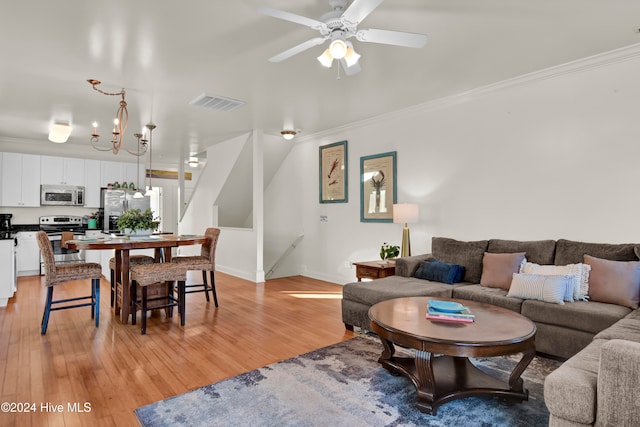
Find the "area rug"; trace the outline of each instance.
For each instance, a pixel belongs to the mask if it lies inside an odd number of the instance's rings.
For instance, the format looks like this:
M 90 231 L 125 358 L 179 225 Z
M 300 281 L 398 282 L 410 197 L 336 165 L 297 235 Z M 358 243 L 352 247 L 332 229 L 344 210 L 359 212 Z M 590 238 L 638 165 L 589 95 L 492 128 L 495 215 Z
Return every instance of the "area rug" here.
M 143 426 L 346 426 L 547 426 L 549 416 L 543 400 L 543 382 L 545 377 L 561 364 L 556 361 L 536 356 L 522 376 L 529 391 L 529 401 L 509 405 L 496 398 L 466 398 L 447 403 L 439 407 L 435 416 L 419 412 L 416 407 L 416 391 L 412 381 L 402 376 L 392 376 L 377 361 L 383 348 L 377 337 L 361 335 L 349 340 L 261 368 L 224 381 L 206 386 L 136 409 L 135 413 Z M 507 357 L 474 359 L 475 363 L 483 369 L 506 380 L 519 357 Z M 396 354 L 409 350 L 397 349 Z

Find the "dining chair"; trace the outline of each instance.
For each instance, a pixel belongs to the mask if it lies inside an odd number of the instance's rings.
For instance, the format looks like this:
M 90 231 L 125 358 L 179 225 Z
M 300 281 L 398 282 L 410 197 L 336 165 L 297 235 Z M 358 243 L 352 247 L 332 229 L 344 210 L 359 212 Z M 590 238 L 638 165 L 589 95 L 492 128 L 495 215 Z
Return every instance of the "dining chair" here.
M 109 261 L 111 290 L 110 301 L 111 307 L 114 307 L 114 302 L 116 294 L 115 265 L 116 264 L 115 257 L 111 257 Z M 129 259 L 130 266 L 141 264 L 151 264 L 155 262 L 155 258 L 147 255 L 131 255 Z
M 36 236 L 44 264 L 44 270 L 45 282 L 47 286 L 47 295 L 45 307 L 41 324 L 41 334 L 46 334 L 50 312 L 53 311 L 87 306 L 91 306 L 91 318 L 95 320 L 95 327 L 99 326 L 100 285 L 101 269 L 100 264 L 84 262 L 80 263 L 59 264 L 55 264 L 53 249 L 50 241 L 45 231 L 37 231 Z M 53 291 L 55 286 L 71 281 L 91 279 L 91 295 L 87 296 L 71 298 L 59 300 L 53 300 Z M 73 303 L 87 300 L 91 302 L 77 303 Z M 61 306 L 55 306 L 58 304 L 64 304 Z
M 179 310 L 181 327 L 185 325 L 185 285 L 187 273 L 186 269 L 178 265 L 169 263 L 156 263 L 152 264 L 139 264 L 131 267 L 130 271 L 131 283 L 131 304 L 132 324 L 136 326 L 136 316 L 138 307 L 141 312 L 141 334 L 146 335 L 146 328 L 147 312 L 150 310 L 163 308 L 167 309 L 167 317 L 172 317 L 172 308 L 177 306 Z M 148 290 L 152 285 L 167 283 L 169 287 L 166 292 L 160 295 L 149 297 Z M 177 299 L 174 295 L 173 288 L 176 281 L 178 285 Z M 140 298 L 138 298 L 138 292 L 140 289 Z
M 202 244 L 200 256 L 181 256 L 173 257 L 171 262 L 183 267 L 190 271 L 198 270 L 202 271 L 203 284 L 196 284 L 186 285 L 185 293 L 205 292 L 207 302 L 210 302 L 209 291 L 211 291 L 214 299 L 215 307 L 218 307 L 218 302 L 215 284 L 215 259 L 217 243 L 220 233 L 220 228 L 207 228 L 205 232 L 206 242 Z M 210 280 L 209 284 L 207 280 L 207 272 L 209 272 Z

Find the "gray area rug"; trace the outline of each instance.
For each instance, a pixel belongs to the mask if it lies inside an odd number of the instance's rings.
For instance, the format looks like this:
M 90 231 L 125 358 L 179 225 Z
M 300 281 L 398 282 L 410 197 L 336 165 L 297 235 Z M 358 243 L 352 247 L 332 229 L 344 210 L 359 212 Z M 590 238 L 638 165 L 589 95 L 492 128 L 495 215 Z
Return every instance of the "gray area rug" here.
M 556 361 L 536 356 L 522 376 L 529 391 L 529 400 L 522 403 L 508 405 L 495 398 L 466 398 L 447 403 L 439 407 L 435 416 L 420 413 L 416 407 L 416 392 L 412 382 L 403 376 L 392 376 L 376 362 L 383 349 L 378 337 L 359 336 L 352 339 L 255 370 L 224 381 L 203 387 L 136 409 L 135 413 L 143 426 L 346 426 L 548 426 L 548 413 L 543 400 L 543 382 L 545 377 L 561 364 Z M 494 375 L 506 379 L 519 358 L 519 356 L 475 359 L 476 364 Z M 397 348 L 396 354 L 408 351 Z

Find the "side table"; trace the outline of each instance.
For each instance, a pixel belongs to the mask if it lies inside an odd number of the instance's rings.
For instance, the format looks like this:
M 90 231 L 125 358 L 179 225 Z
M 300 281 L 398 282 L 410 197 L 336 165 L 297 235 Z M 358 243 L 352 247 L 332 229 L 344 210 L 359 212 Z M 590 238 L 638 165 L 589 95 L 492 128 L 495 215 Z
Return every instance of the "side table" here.
M 363 278 L 376 279 L 394 275 L 395 273 L 395 261 L 388 261 L 383 265 L 381 260 L 377 261 L 357 262 L 353 263 L 356 267 L 356 276 L 359 283 Z

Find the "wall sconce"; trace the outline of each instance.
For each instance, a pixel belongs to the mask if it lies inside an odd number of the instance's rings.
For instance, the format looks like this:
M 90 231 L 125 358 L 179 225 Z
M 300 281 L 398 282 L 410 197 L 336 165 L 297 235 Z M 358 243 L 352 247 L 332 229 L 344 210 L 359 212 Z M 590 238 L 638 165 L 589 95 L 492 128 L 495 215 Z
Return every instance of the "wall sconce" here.
M 411 255 L 410 242 L 410 237 L 408 223 L 416 223 L 418 220 L 418 216 L 419 212 L 417 204 L 393 204 L 393 223 L 404 223 L 401 251 L 401 257 L 409 256 Z
M 68 139 L 72 130 L 71 125 L 67 122 L 56 121 L 51 125 L 50 130 L 48 137 L 49 141 L 56 143 L 65 143 Z

